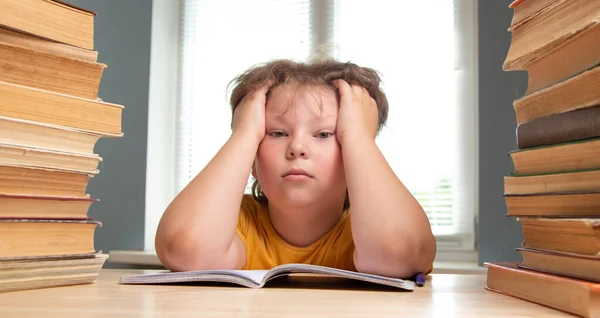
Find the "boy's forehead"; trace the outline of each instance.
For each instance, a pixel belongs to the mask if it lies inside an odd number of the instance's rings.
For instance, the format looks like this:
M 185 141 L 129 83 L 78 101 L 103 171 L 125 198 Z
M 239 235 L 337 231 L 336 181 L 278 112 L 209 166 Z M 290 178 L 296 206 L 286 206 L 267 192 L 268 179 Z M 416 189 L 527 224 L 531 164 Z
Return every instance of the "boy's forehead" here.
M 273 114 L 280 115 L 284 115 L 293 110 L 307 111 L 314 114 L 321 116 L 333 115 L 337 114 L 338 109 L 338 105 L 336 96 L 332 89 L 324 86 L 315 86 L 292 84 L 286 84 L 275 87 L 271 92 L 267 100 L 266 111 Z

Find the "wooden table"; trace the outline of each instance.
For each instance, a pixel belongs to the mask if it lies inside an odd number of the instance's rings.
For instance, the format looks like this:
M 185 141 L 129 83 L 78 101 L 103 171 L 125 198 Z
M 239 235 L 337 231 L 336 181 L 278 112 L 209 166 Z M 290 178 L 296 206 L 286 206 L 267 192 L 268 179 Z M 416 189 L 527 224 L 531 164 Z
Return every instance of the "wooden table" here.
M 13 292 L 0 294 L 0 317 L 102 317 L 106 316 L 121 317 L 168 317 L 183 316 L 206 317 L 423 317 L 571 317 L 565 313 L 518 299 L 484 290 L 485 275 L 433 274 L 425 286 L 411 292 L 403 292 L 393 289 L 339 284 L 320 287 L 314 284 L 276 285 L 263 289 L 225 286 L 155 285 L 118 285 L 120 276 L 138 274 L 153 271 L 103 269 L 96 284 Z

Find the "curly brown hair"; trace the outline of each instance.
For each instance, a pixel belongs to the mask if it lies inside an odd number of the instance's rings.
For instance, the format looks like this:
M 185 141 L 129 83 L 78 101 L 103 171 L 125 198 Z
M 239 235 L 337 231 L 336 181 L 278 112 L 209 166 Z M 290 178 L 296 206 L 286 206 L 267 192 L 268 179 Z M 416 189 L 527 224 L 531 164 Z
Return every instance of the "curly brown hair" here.
M 257 89 L 270 80 L 273 82 L 267 94 L 267 99 L 271 90 L 280 85 L 291 82 L 295 82 L 301 85 L 320 86 L 332 88 L 339 100 L 339 92 L 332 82 L 340 78 L 351 84 L 356 84 L 364 87 L 376 102 L 378 110 L 378 133 L 387 122 L 388 110 L 388 99 L 380 87 L 381 79 L 379 72 L 367 67 L 362 67 L 350 62 L 342 62 L 328 58 L 309 62 L 300 62 L 284 59 L 280 59 L 257 65 L 250 68 L 233 79 L 230 83 L 233 87 L 229 102 L 233 113 L 245 95 Z M 261 189 L 257 179 L 253 179 L 252 192 L 253 196 L 258 202 L 267 203 L 268 201 Z M 348 209 L 350 205 L 347 191 L 343 209 Z

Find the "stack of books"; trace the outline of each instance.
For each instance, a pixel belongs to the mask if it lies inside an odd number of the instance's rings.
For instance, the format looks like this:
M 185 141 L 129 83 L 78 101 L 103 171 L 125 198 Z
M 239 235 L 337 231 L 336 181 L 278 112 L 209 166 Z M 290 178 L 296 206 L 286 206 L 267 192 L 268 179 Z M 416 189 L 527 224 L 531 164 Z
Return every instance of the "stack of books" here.
M 100 81 L 106 65 L 98 62 L 93 39 L 95 13 L 59 1 L 43 0 L 0 0 L 0 292 L 90 283 L 95 282 L 107 256 L 94 248 L 94 233 L 101 223 L 88 216 L 90 205 L 98 201 L 85 192 L 91 178 L 99 173 L 101 157 L 93 151 L 96 143 L 102 137 L 121 138 L 121 119 L 123 106 L 104 102 L 98 96 Z
M 509 217 L 514 217 L 520 222 L 524 239 L 521 247 L 517 248 L 523 260 L 512 263 L 486 263 L 488 274 L 486 288 L 584 317 L 600 316 L 600 0 L 519 0 L 511 4 L 514 14 L 510 29 L 512 41 L 503 67 L 505 71 L 526 70 L 528 74 L 528 86 L 524 96 L 514 101 L 517 126 L 516 135 L 518 148 L 509 154 L 515 170 L 504 178 L 504 194 Z

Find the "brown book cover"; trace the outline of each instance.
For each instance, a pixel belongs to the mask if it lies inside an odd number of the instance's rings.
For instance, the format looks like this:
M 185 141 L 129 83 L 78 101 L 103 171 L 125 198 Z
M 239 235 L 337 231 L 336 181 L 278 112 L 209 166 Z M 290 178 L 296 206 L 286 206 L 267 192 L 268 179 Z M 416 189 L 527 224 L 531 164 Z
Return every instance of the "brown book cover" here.
M 600 104 L 592 107 L 580 109 L 558 114 L 551 115 L 524 123 L 518 125 L 516 131 L 518 148 L 523 149 L 569 142 L 600 137 Z
M 511 262 L 493 263 L 485 262 L 484 266 L 488 268 L 485 288 L 490 291 L 499 293 L 514 297 L 580 316 L 585 317 L 600 317 L 600 308 L 598 301 L 600 297 L 600 284 L 590 282 L 583 280 L 575 279 L 518 268 L 517 263 Z

